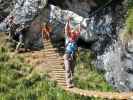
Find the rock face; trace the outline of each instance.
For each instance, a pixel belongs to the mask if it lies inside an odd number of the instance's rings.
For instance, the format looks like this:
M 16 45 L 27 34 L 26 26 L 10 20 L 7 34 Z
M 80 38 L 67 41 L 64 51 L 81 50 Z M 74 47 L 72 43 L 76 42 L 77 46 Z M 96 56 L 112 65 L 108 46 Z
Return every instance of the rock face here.
M 58 38 L 55 39 L 57 39 L 63 38 L 63 34 L 62 36 L 63 30 L 64 24 L 65 24 L 67 19 L 69 16 L 73 17 L 72 24 L 76 27 L 80 22 L 81 26 L 81 30 L 80 39 L 81 39 L 86 42 L 91 44 L 90 47 L 91 50 L 95 52 L 96 55 L 100 55 L 100 54 L 104 53 L 105 48 L 107 48 L 111 43 L 117 39 L 118 32 L 120 28 L 121 26 L 122 28 L 122 24 L 119 24 L 119 21 L 122 22 L 123 22 L 121 16 L 123 16 L 124 13 L 125 15 L 125 11 L 123 11 L 120 15 L 118 11 L 117 13 L 116 4 L 114 6 L 114 2 L 110 2 L 109 1 L 109 6 L 105 7 L 106 8 L 101 9 L 95 14 L 91 16 L 85 17 L 79 15 L 71 11 L 67 10 L 63 10 L 60 8 L 55 6 L 51 6 L 51 8 L 50 17 L 52 18 L 52 22 L 54 31 L 54 34 L 57 35 Z M 119 6 L 120 8 L 118 9 L 123 9 L 123 6 L 120 4 L 116 2 L 118 7 Z M 114 15 L 117 15 L 117 17 L 115 16 L 114 18 Z M 119 17 L 119 20 L 116 20 L 118 19 Z
M 123 28 L 124 19 L 124 15 L 126 15 L 127 9 L 127 4 L 126 0 L 115 0 L 107 1 L 106 5 L 102 8 L 99 9 L 92 12 L 92 9 L 96 8 L 98 6 L 97 3 L 92 0 L 64 0 L 64 2 L 61 1 L 63 0 L 48 0 L 48 5 L 51 4 L 57 5 L 50 8 L 52 9 L 47 8 L 48 13 L 44 12 L 43 9 L 44 8 L 46 4 L 46 0 L 10 0 L 10 2 L 6 2 L 5 0 L 0 0 L 0 10 L 1 8 L 0 14 L 4 17 L 8 15 L 8 17 L 4 19 L 2 23 L 0 25 L 0 31 L 6 30 L 8 28 L 6 28 L 9 16 L 15 16 L 15 23 L 19 24 L 30 25 L 30 27 L 25 36 L 25 43 L 27 48 L 34 44 L 39 44 L 39 47 L 41 47 L 42 41 L 41 34 L 38 34 L 41 32 L 37 23 L 35 26 L 33 20 L 38 16 L 42 22 L 42 20 L 49 17 L 46 15 L 49 15 L 53 27 L 53 31 L 54 39 L 59 40 L 64 38 L 63 29 L 64 29 L 64 25 L 68 16 L 73 16 L 73 20 L 72 24 L 76 27 L 80 22 L 82 29 L 79 40 L 80 39 L 85 42 L 89 45 L 85 45 L 94 52 L 97 58 L 95 64 L 98 69 L 101 70 L 105 71 L 105 77 L 108 82 L 115 88 L 116 88 L 121 91 L 133 91 L 133 41 L 129 41 L 125 46 L 119 39 L 119 34 Z M 4 5 L 10 5 L 13 10 L 11 11 L 8 7 L 4 10 Z M 33 43 L 31 42 L 36 41 Z
M 24 38 L 25 47 L 28 48 L 33 46 L 33 48 L 39 48 L 42 47 L 43 43 L 42 44 L 41 40 L 42 42 L 41 29 L 37 29 L 38 28 L 37 23 L 38 22 L 34 22 L 35 24 L 33 25 L 31 24 L 36 18 L 40 13 L 46 5 L 47 1 L 48 0 L 19 0 L 15 1 L 13 0 L 9 2 L 2 0 L 0 4 L 2 9 L 1 15 L 5 13 L 9 14 L 8 15 L 5 19 L 4 18 L 0 25 L 0 31 L 10 31 L 12 35 L 13 34 L 15 34 L 12 32 L 16 32 L 15 31 L 20 29 L 22 27 L 26 28 L 29 27 L 29 28 L 25 34 L 24 35 L 23 34 Z M 5 12 L 4 6 L 6 5 L 12 5 L 11 9 L 12 7 L 13 9 L 11 11 L 7 8 L 9 11 Z M 14 29 L 12 29 L 12 24 L 14 24 L 20 26 Z M 41 28 L 41 26 L 39 27 Z M 26 34 L 27 33 L 29 34 Z M 36 44 L 36 47 L 35 46 Z
M 2 21 L 4 17 L 5 17 L 10 13 L 13 8 L 14 2 L 16 0 L 5 0 L 7 1 L 3 0 L 0 0 L 0 21 Z
M 106 71 L 105 72 L 105 77 L 108 82 L 115 88 L 121 91 L 133 91 L 133 51 L 132 53 L 133 45 L 133 41 L 131 41 L 126 45 L 128 46 L 123 45 L 119 39 L 119 34 L 123 27 L 124 19 L 124 15 L 126 15 L 127 10 L 126 6 L 127 8 L 126 2 L 118 1 L 112 1 L 108 6 L 104 8 L 94 15 L 89 17 L 84 17 L 79 15 L 79 14 L 66 10 L 61 10 L 60 8 L 56 7 L 51 7 L 53 11 L 52 10 L 52 14 L 53 20 L 52 21 L 54 28 L 54 32 L 57 38 L 56 39 L 64 38 L 63 37 L 62 33 L 63 33 L 62 27 L 64 27 L 63 25 L 68 17 L 69 16 L 73 17 L 73 21 L 72 24 L 76 26 L 79 22 L 81 24 L 82 30 L 79 38 L 86 42 L 90 44 L 90 49 L 95 53 L 97 57 L 96 62 L 96 67 L 100 70 Z
M 119 90 L 124 91 L 133 91 L 133 51 L 132 53 L 133 47 L 133 41 L 131 41 L 126 45 L 128 46 L 123 46 L 122 44 L 117 42 L 114 44 L 110 46 L 106 52 L 100 56 L 97 56 L 97 64 L 96 62 L 97 68 L 99 68 L 101 70 L 105 71 L 105 76 L 107 81 L 113 86 Z
M 48 0 L 49 5 L 50 4 L 54 4 L 52 5 L 58 6 L 65 10 L 68 10 L 73 11 L 73 12 L 78 14 L 79 15 L 84 17 L 88 17 L 90 12 L 91 12 L 92 8 L 96 7 L 98 5 L 93 1 L 95 0 L 63 0 L 63 3 L 62 0 Z M 109 0 L 104 0 L 107 1 Z

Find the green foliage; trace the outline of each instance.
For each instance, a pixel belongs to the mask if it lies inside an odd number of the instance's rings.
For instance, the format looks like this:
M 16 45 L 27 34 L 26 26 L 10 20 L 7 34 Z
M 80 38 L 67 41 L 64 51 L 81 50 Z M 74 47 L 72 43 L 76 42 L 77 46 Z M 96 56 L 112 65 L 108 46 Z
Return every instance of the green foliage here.
M 98 6 L 102 6 L 106 4 L 109 0 L 95 0 L 98 5 Z
M 126 28 L 122 35 L 122 39 L 123 38 L 128 41 L 129 39 L 130 41 L 133 37 L 133 0 L 129 0 L 128 3 L 128 15 L 126 19 Z
M 106 91 L 113 91 L 113 88 L 106 82 L 104 78 L 103 73 L 97 71 L 93 65 L 92 66 L 91 62 L 94 57 L 89 51 L 83 51 L 82 53 L 82 50 L 78 59 L 77 57 L 77 64 L 75 72 L 75 80 L 74 78 L 76 86 L 83 89 L 93 90 Z
M 128 7 L 130 10 L 133 6 L 133 0 L 128 0 Z
M 127 28 L 128 32 L 132 32 L 133 34 L 133 1 L 131 1 L 130 4 L 128 11 L 128 15 L 126 23 L 127 23 Z
M 57 84 L 53 81 L 50 81 L 48 76 L 44 73 L 38 73 L 35 71 L 34 71 L 32 67 L 24 63 L 24 62 L 23 58 L 18 56 L 19 55 L 10 56 L 10 53 L 4 48 L 0 48 L 0 100 L 100 100 L 98 97 L 98 99 L 91 97 L 85 97 L 69 93 L 70 92 L 66 92 L 60 88 L 55 85 Z

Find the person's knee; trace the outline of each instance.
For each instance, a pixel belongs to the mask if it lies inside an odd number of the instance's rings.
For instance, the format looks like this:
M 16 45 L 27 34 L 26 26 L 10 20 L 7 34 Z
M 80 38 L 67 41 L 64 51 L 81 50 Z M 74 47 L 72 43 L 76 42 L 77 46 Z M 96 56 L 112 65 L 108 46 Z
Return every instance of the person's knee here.
M 64 58 L 63 56 L 64 60 L 68 60 L 69 56 L 68 58 L 68 54 L 64 54 Z

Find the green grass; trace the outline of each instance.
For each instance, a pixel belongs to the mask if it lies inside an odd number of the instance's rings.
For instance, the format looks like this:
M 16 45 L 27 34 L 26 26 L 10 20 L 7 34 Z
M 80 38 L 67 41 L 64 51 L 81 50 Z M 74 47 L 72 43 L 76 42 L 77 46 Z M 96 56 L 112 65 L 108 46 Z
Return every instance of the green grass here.
M 129 0 L 128 14 L 127 21 L 126 20 L 127 26 L 127 30 L 128 32 L 132 32 L 133 34 L 133 0 Z
M 87 50 L 83 51 L 81 51 L 78 58 L 77 59 L 77 65 L 75 69 L 76 69 L 75 72 L 75 78 L 74 78 L 76 86 L 83 89 L 92 90 L 107 91 L 113 91 L 113 89 L 105 80 L 102 72 L 98 72 L 95 67 L 91 64 L 92 59 L 94 58 L 92 54 Z
M 122 39 L 127 41 L 132 40 L 133 36 L 133 0 L 128 0 L 128 15 L 126 19 L 126 24 L 124 32 L 122 34 Z
M 48 75 L 47 75 L 44 73 L 37 73 L 37 72 L 33 70 L 32 66 L 30 66 L 24 63 L 24 59 L 16 55 L 11 57 L 5 48 L 1 47 L 0 50 L 0 100 L 101 100 L 103 99 L 98 99 L 91 97 L 93 98 L 79 96 L 77 95 L 71 94 L 62 90 L 61 88 L 57 87 L 55 82 L 54 81 L 50 81 Z
M 32 66 L 29 65 L 24 62 L 24 58 L 18 55 L 11 55 L 11 53 L 8 46 L 6 44 L 7 41 L 4 39 L 5 35 L 4 37 L 0 37 L 0 43 L 1 41 L 0 48 L 0 100 L 103 100 L 103 99 L 91 97 L 85 97 L 66 92 L 56 85 L 56 82 L 49 80 L 49 76 L 47 74 L 43 73 L 39 73 L 34 70 Z M 2 33 L 1 35 L 3 36 Z

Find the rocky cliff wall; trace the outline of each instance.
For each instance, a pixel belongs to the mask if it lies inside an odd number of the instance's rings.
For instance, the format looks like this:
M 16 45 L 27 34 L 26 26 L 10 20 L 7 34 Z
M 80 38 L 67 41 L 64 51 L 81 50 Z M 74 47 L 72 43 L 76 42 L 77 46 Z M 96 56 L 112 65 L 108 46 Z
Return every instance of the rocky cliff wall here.
M 99 8 L 98 3 L 92 0 L 64 0 L 62 3 L 62 0 L 48 0 L 48 5 L 52 4 L 61 7 L 53 10 L 57 12 L 58 13 L 55 13 L 52 20 L 53 28 L 53 33 L 58 41 L 59 40 L 65 37 L 64 36 L 63 31 L 64 27 L 64 23 L 61 21 L 65 22 L 66 21 L 65 17 L 62 18 L 62 16 L 66 16 L 72 14 L 73 14 L 73 17 L 79 19 L 83 19 L 84 21 L 83 23 L 79 20 L 75 22 L 81 22 L 83 26 L 82 27 L 83 29 L 81 33 L 80 38 L 80 39 L 88 44 L 85 45 L 94 52 L 96 56 L 96 59 L 95 64 L 98 69 L 101 70 L 105 71 L 105 76 L 107 81 L 115 88 L 116 88 L 121 91 L 133 91 L 133 41 L 130 41 L 126 43 L 122 43 L 119 37 L 119 34 L 123 31 L 127 9 L 127 0 L 111 0 L 104 8 L 100 8 L 97 13 L 92 13 L 98 10 L 95 9 Z M 16 0 L 18 1 L 11 0 L 8 2 L 4 0 L 0 0 L 0 10 L 1 8 L 0 15 L 4 17 L 8 15 L 13 15 L 17 18 L 16 22 L 21 24 L 22 22 L 27 23 L 31 23 L 37 15 L 39 20 L 41 21 L 48 18 L 48 15 L 50 10 L 49 6 L 46 6 L 46 1 L 44 0 Z M 36 37 L 31 39 L 32 35 L 33 32 L 30 31 L 31 27 L 27 33 L 31 32 L 29 36 L 26 37 L 30 44 L 30 41 L 39 40 L 40 40 L 41 36 L 37 39 Z M 0 30 L 3 29 L 1 28 L 6 29 L 5 24 L 1 23 L 0 26 Z M 47 7 L 47 13 L 43 10 Z M 38 2 L 44 2 L 43 4 L 39 5 L 37 4 L 41 4 Z M 13 10 L 9 9 L 10 7 L 14 9 Z M 29 8 L 33 8 L 31 7 L 35 8 L 30 10 Z M 4 22 L 7 19 L 5 18 Z M 34 13 L 29 13 L 32 12 Z M 69 13 L 64 13 L 67 12 Z

